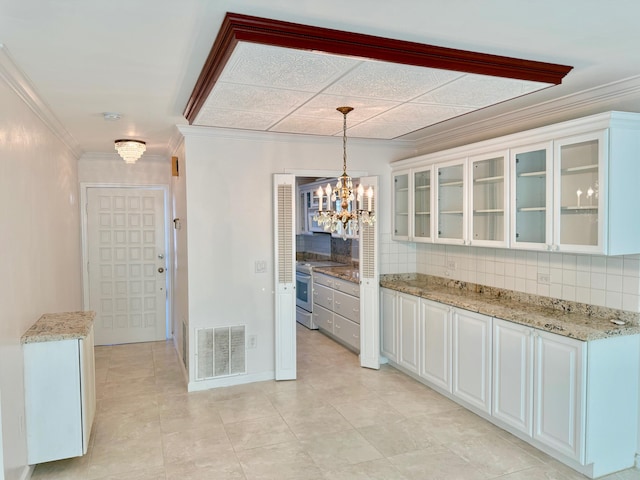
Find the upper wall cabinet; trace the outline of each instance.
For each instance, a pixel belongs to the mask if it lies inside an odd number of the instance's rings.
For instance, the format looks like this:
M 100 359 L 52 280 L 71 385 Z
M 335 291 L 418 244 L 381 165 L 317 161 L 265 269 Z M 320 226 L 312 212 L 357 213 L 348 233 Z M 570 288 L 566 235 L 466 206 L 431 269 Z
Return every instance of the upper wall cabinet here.
M 394 239 L 468 245 L 613 255 L 640 253 L 640 210 L 634 206 L 634 196 L 638 194 L 637 180 L 640 176 L 640 114 L 616 112 L 608 112 L 397 162 L 392 166 L 402 170 L 406 183 L 404 202 L 406 218 L 402 235 L 398 235 L 396 223 Z M 430 172 L 430 214 L 426 213 L 423 192 L 419 190 L 417 172 Z M 427 216 L 432 226 L 432 235 L 422 234 Z M 394 206 L 396 221 L 400 210 Z
M 392 177 L 393 201 L 392 210 L 393 208 L 393 239 L 398 240 L 410 240 L 409 229 L 410 217 L 409 206 L 410 170 L 395 172 Z

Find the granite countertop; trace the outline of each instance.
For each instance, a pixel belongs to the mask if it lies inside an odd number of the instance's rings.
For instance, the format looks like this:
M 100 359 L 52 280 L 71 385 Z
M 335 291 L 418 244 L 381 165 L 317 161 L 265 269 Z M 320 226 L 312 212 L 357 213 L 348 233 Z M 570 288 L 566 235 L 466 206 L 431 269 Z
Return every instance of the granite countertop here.
M 48 313 L 41 316 L 39 320 L 28 329 L 21 338 L 21 344 L 76 339 L 82 339 L 88 336 L 95 317 L 95 312 L 91 311 L 79 311 L 77 312 Z
M 358 284 L 360 283 L 359 274 L 359 268 L 354 266 L 348 265 L 343 266 L 323 267 L 315 267 L 314 272 L 322 273 L 354 283 Z
M 479 313 L 525 325 L 584 341 L 597 340 L 616 336 L 640 334 L 640 314 L 549 298 L 447 279 L 419 274 L 406 274 L 402 275 L 381 275 L 380 286 Z M 624 325 L 613 324 L 611 320 L 625 321 Z

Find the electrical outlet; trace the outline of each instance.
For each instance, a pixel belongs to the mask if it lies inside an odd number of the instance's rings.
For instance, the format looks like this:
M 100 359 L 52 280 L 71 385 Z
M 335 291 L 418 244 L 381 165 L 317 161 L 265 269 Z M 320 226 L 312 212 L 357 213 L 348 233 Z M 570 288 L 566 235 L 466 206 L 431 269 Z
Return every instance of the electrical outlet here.
M 549 285 L 550 283 L 550 274 L 548 273 L 538 273 L 537 279 L 538 277 L 538 283 L 541 284 Z
M 448 261 L 447 262 L 447 269 L 453 271 L 455 271 L 457 268 L 457 264 L 455 261 L 451 260 L 450 260 Z
M 248 344 L 247 348 L 252 349 L 258 348 L 257 347 L 257 335 L 252 335 L 248 336 Z
M 267 263 L 264 259 L 263 261 L 255 261 L 255 273 L 266 273 L 267 269 Z

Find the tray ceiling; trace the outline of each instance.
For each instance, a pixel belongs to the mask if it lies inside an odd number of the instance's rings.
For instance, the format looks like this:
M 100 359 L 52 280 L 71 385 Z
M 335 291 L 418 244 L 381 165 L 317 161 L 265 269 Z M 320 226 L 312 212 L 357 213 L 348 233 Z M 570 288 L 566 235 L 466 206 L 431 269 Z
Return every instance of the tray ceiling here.
M 393 139 L 449 119 L 549 87 L 559 82 L 571 67 L 479 54 L 350 33 L 241 16 L 239 19 L 270 23 L 264 38 L 252 30 L 248 36 L 233 26 L 234 14 L 228 14 L 184 115 L 195 125 L 264 131 L 332 136 L 342 134 L 342 116 L 335 109 L 346 104 L 355 108 L 348 118 L 349 136 L 379 139 Z M 290 36 L 292 27 L 298 30 L 285 42 L 273 35 L 273 23 Z M 358 53 L 363 56 L 339 54 L 346 51 Z M 386 60 L 397 56 L 400 62 Z

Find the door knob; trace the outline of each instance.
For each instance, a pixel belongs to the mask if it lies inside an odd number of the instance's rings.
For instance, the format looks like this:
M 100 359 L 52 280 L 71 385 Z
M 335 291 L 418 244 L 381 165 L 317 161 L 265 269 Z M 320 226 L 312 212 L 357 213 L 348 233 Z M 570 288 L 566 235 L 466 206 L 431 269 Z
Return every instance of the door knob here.
M 164 268 L 163 267 L 159 267 L 158 270 L 159 273 L 163 273 L 164 272 Z

